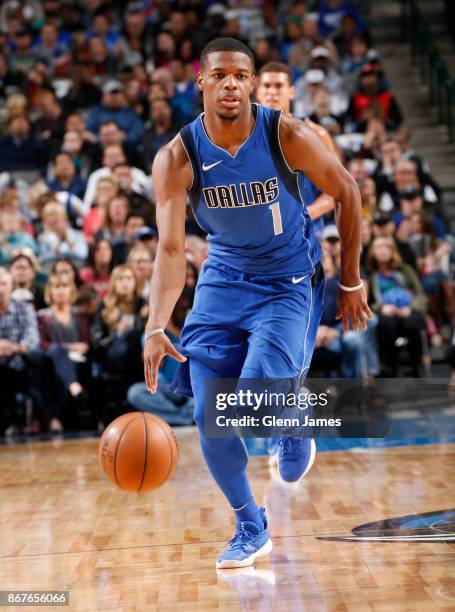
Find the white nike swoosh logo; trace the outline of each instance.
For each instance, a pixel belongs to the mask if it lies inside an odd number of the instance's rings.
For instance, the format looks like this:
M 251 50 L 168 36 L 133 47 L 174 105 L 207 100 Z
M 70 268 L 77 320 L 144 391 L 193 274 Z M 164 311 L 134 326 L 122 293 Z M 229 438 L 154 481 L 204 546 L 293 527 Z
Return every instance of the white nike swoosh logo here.
M 223 160 L 221 160 L 209 165 L 202 164 L 202 169 L 203 171 L 207 171 L 221 163 L 222 163 Z
M 302 277 L 297 278 L 293 277 L 292 279 L 292 283 L 294 284 L 298 284 L 299 283 L 309 275 L 307 275 Z

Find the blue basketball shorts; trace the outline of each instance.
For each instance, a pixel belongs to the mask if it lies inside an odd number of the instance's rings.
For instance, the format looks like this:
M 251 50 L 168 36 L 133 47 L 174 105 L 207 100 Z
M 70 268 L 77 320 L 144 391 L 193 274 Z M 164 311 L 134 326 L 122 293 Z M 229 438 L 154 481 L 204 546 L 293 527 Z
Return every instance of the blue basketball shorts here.
M 185 322 L 178 348 L 189 359 L 180 365 L 171 385 L 173 391 L 189 396 L 193 395 L 189 373 L 190 360 L 196 360 L 218 374 L 220 378 L 300 379 L 302 383 L 310 365 L 318 327 L 322 315 L 324 290 L 324 273 L 321 263 L 314 264 L 314 272 L 298 277 L 247 274 L 207 260 L 203 266 L 198 280 L 193 307 Z

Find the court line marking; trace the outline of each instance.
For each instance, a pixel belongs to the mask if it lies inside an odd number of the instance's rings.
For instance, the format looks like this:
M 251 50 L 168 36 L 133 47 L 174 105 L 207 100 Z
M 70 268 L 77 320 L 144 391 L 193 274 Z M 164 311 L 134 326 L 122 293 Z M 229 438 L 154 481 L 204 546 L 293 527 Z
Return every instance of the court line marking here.
M 55 556 L 63 555 L 86 554 L 126 550 L 156 549 L 165 547 L 188 546 L 199 546 L 217 544 L 221 545 L 225 544 L 225 540 L 207 540 L 209 541 L 191 542 L 182 542 L 159 544 L 148 544 L 133 546 L 100 548 L 76 551 L 61 551 L 25 554 L 21 555 L 12 555 L 0 556 L 0 559 L 18 559 Z M 345 536 L 342 540 L 351 541 L 360 541 L 363 539 L 359 536 L 347 535 L 345 530 L 341 532 L 304 534 L 277 536 L 272 536 L 273 541 L 280 540 L 287 540 L 301 538 L 334 537 L 341 537 Z M 455 550 L 447 553 L 450 557 L 455 555 Z M 385 533 L 393 530 L 384 530 Z M 448 538 L 453 534 L 447 534 Z M 399 536 L 403 538 L 411 536 Z M 419 542 L 422 543 L 432 543 L 430 542 Z M 370 541 L 374 541 L 371 536 Z M 364 543 L 369 543 L 365 539 Z

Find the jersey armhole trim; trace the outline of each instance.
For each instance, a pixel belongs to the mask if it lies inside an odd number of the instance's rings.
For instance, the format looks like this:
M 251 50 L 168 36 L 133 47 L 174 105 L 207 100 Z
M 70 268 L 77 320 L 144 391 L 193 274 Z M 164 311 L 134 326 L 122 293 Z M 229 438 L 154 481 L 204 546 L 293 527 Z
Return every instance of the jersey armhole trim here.
M 284 154 L 281 143 L 280 136 L 280 128 L 281 120 L 283 116 L 283 111 L 280 111 L 280 113 L 277 124 L 277 139 L 279 146 L 282 158 L 284 162 L 290 173 L 291 173 L 297 176 L 298 172 L 291 169 Z
M 190 156 L 186 146 L 182 137 L 181 133 L 179 131 L 179 137 L 191 167 L 192 173 L 192 181 L 191 185 L 187 190 L 187 192 L 191 192 L 194 186 L 195 182 L 195 173 L 191 156 Z

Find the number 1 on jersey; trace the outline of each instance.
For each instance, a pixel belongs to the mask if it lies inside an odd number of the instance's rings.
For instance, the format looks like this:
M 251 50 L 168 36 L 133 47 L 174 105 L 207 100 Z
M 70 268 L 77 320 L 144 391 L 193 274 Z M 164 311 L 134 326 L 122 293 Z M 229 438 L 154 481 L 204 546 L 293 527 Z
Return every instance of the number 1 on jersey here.
M 279 202 L 270 205 L 269 208 L 272 213 L 273 223 L 274 235 L 278 235 L 283 233 L 282 222 Z

